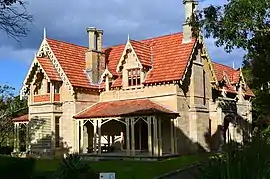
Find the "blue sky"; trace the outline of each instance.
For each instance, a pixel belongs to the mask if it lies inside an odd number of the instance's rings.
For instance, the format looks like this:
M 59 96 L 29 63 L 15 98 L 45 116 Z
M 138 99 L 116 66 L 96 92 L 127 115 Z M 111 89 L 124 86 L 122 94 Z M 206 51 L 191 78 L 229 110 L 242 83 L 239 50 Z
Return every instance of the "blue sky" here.
M 172 0 L 168 1 L 160 0 L 139 0 L 135 1 L 131 0 L 82 0 L 78 1 L 70 0 L 48 0 L 44 1 L 30 1 L 27 7 L 29 12 L 34 18 L 33 24 L 29 26 L 30 32 L 27 38 L 22 39 L 19 44 L 13 39 L 7 37 L 5 33 L 0 31 L 0 85 L 8 84 L 16 89 L 16 94 L 20 90 L 21 86 L 35 53 L 39 47 L 43 37 L 43 29 L 46 28 L 47 36 L 53 38 L 78 44 L 87 46 L 88 40 L 86 32 L 86 27 L 93 26 L 104 29 L 104 45 L 106 46 L 118 44 L 126 42 L 127 36 L 129 33 L 131 38 L 137 40 L 182 31 L 182 25 L 184 21 L 184 8 L 182 4 L 182 0 Z M 206 39 L 206 43 L 211 59 L 218 62 L 231 66 L 235 61 L 235 67 L 239 67 L 241 63 L 244 51 L 238 50 L 230 54 L 225 53 L 222 47 L 219 48 L 214 45 L 214 39 Z M 227 0 L 200 0 L 200 8 L 213 4 L 217 5 L 222 4 Z

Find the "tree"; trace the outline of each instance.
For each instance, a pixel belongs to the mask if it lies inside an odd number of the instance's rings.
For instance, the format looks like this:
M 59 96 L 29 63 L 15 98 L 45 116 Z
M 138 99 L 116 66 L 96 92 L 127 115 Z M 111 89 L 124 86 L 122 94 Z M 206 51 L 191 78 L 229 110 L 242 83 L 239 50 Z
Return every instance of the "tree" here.
M 32 22 L 32 16 L 28 14 L 27 10 L 26 9 L 26 2 L 23 0 L 0 0 L 0 30 L 2 30 L 6 32 L 8 36 L 9 36 L 16 39 L 17 40 L 22 37 L 25 37 L 29 31 L 28 27 L 27 29 L 27 24 Z
M 243 61 L 243 71 L 248 78 L 246 81 L 253 90 L 257 96 L 253 102 L 255 111 L 254 110 L 256 118 L 262 115 L 266 116 L 270 116 L 270 96 L 268 87 L 262 91 L 261 87 L 270 81 L 270 26 L 269 22 L 270 12 L 270 0 L 229 0 L 225 5 L 215 6 L 212 5 L 201 10 L 192 18 L 192 22 L 196 29 L 202 29 L 207 38 L 211 37 L 215 38 L 215 44 L 218 46 L 223 46 L 225 50 L 229 53 L 237 48 L 245 49 L 246 53 Z
M 14 97 L 14 88 L 4 85 L 6 86 L 0 86 L 0 146 L 2 146 L 9 137 L 10 137 L 14 130 L 12 119 L 27 112 L 27 101 L 26 99 L 22 100 L 20 100 L 19 96 Z

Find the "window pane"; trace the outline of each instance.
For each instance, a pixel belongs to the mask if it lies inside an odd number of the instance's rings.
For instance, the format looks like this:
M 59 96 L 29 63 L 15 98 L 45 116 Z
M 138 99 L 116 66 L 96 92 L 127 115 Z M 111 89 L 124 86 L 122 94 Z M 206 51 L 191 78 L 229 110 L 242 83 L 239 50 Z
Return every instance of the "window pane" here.
M 132 79 L 130 77 L 128 80 L 128 86 L 132 86 Z
M 50 93 L 50 86 L 51 86 L 49 81 L 48 83 L 47 81 L 47 93 Z
M 137 85 L 140 85 L 141 83 L 139 76 L 137 79 Z
M 136 80 L 136 78 L 133 78 L 132 82 L 132 86 L 137 85 Z
M 55 83 L 54 88 L 55 89 L 55 93 L 59 93 L 60 91 L 60 85 L 57 83 Z

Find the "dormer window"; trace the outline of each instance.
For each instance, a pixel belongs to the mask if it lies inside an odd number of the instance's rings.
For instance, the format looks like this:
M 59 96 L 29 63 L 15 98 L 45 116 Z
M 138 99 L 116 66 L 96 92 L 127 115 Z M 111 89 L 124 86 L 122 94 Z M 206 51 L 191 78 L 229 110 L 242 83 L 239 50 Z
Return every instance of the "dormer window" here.
M 138 68 L 134 69 L 129 69 L 128 72 L 128 86 L 136 86 L 141 85 L 140 69 Z

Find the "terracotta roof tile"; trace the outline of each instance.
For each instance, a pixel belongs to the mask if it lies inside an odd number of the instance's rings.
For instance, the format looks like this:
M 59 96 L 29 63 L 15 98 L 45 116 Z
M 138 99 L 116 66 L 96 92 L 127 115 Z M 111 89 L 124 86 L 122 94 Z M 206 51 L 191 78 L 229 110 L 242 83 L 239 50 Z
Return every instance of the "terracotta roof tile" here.
M 85 54 L 87 50 L 87 48 L 82 46 L 76 45 L 69 43 L 51 39 L 48 38 L 46 39 L 53 52 L 60 64 L 65 73 L 73 86 L 77 87 L 92 88 L 98 88 L 98 86 L 94 85 L 90 85 L 90 83 L 85 73 L 84 74 L 85 66 Z
M 227 76 L 230 82 L 230 84 L 226 84 L 225 90 L 228 92 L 232 93 L 237 94 L 237 93 L 236 89 L 231 85 L 233 84 L 237 84 L 239 82 L 240 76 L 240 70 L 235 70 L 234 68 L 221 64 L 214 62 L 212 62 L 215 74 L 218 81 L 220 81 L 225 77 L 223 76 Z M 247 86 L 246 85 L 245 94 L 248 96 L 255 96 L 251 89 Z
M 125 45 L 121 44 L 123 45 L 114 46 L 106 48 L 103 50 L 105 54 L 105 58 L 108 65 L 108 69 L 112 75 L 117 75 L 116 68 L 123 52 L 125 47 Z
M 43 58 L 37 57 L 37 59 L 43 69 L 44 69 L 50 80 L 61 81 L 61 79 L 58 73 L 54 67 L 53 66 L 52 62 L 47 58 Z
M 246 86 L 245 89 L 245 93 L 248 97 L 249 96 L 255 97 L 255 95 L 251 89 L 250 90 L 249 86 Z
M 192 39 L 192 42 L 186 44 L 182 44 L 183 33 L 179 33 L 173 34 L 150 39 L 141 41 L 141 42 L 149 44 L 152 48 L 153 68 L 148 74 L 144 83 L 151 83 L 169 81 L 176 80 L 180 80 L 184 74 L 193 49 L 194 48 L 196 39 Z
M 179 115 L 178 113 L 170 110 L 156 103 L 155 103 L 148 99 L 136 99 L 132 100 L 124 100 L 116 101 L 104 102 L 100 102 L 95 104 L 89 108 L 74 116 L 74 118 L 79 119 L 89 118 L 110 117 L 132 116 L 146 115 L 157 114 L 162 114 Z
M 122 76 L 120 76 L 113 82 L 112 87 L 121 87 L 122 85 Z
M 152 66 L 151 57 L 151 52 L 150 47 L 147 43 L 143 43 L 138 41 L 132 40 L 130 40 L 130 42 L 135 52 L 139 59 L 141 64 L 146 66 L 150 67 Z
M 151 58 L 152 55 L 153 64 L 153 68 L 148 74 L 144 83 L 152 83 L 159 82 L 176 80 L 180 80 L 182 77 L 186 68 L 188 61 L 195 43 L 195 39 L 192 40 L 192 42 L 186 44 L 182 44 L 182 40 L 183 36 L 182 33 L 177 33 L 154 38 L 140 41 L 136 41 L 132 40 L 130 41 L 139 59 L 142 64 L 150 67 L 152 65 Z M 73 86 L 79 87 L 94 88 L 99 87 L 97 86 L 90 85 L 89 81 L 87 77 L 84 73 L 85 67 L 85 53 L 88 48 L 52 39 L 47 38 L 48 43 L 62 67 L 68 78 Z M 105 59 L 108 64 L 108 70 L 115 76 L 119 76 L 116 72 L 116 68 L 126 45 L 122 45 L 114 46 L 103 49 L 105 55 Z M 117 85 L 121 84 L 120 79 L 118 79 L 115 84 Z M 152 47 L 152 50 L 149 48 Z
M 214 62 L 212 62 L 214 69 L 215 74 L 218 81 L 221 81 L 226 73 L 230 81 L 233 81 L 233 77 L 234 75 L 237 71 L 231 67 L 221 64 Z
M 25 122 L 29 121 L 28 118 L 28 114 L 24 115 L 17 117 L 11 120 L 14 122 Z

